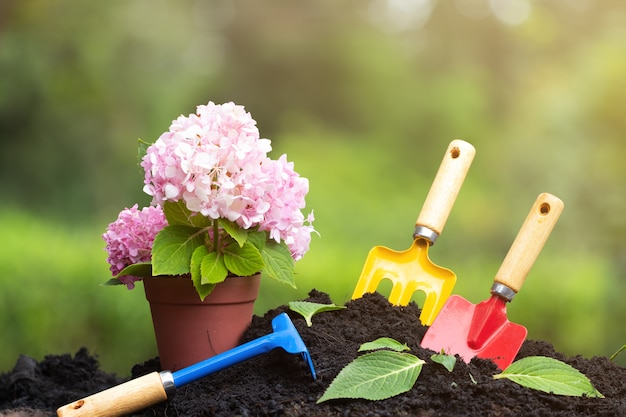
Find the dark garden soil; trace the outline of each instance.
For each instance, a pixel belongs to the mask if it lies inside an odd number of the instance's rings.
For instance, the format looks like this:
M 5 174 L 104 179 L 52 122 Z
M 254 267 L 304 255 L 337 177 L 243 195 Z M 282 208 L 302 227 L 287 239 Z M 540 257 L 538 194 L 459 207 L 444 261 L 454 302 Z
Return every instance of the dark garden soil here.
M 567 357 L 555 351 L 549 342 L 526 340 L 517 358 L 539 355 L 553 357 L 568 363 L 585 374 L 606 398 L 568 397 L 549 394 L 525 388 L 507 380 L 495 380 L 491 377 L 500 371 L 490 361 L 474 359 L 468 364 L 458 360 L 452 373 L 429 360 L 432 351 L 421 348 L 420 342 L 427 328 L 419 323 L 419 308 L 414 304 L 404 307 L 393 307 L 380 294 L 367 294 L 363 298 L 349 302 L 346 309 L 318 314 L 313 317 L 313 326 L 308 328 L 302 317 L 283 306 L 269 312 L 263 317 L 255 316 L 244 341 L 251 340 L 271 332 L 271 319 L 281 312 L 287 311 L 309 349 L 318 375 L 317 381 L 313 381 L 306 365 L 299 355 L 290 355 L 279 349 L 230 367 L 182 387 L 168 401 L 133 415 L 138 416 L 335 416 L 339 417 L 402 416 L 626 416 L 626 368 L 617 366 L 604 357 L 584 358 L 579 356 Z M 0 376 L 0 416 L 53 416 L 57 407 L 122 382 L 120 378 L 100 370 L 97 360 L 82 348 L 74 355 L 49 356 L 38 362 L 24 356 L 19 358 L 13 370 Z M 351 400 L 337 400 L 316 404 L 317 400 L 342 368 L 357 357 L 358 346 L 381 337 L 391 337 L 409 346 L 413 354 L 426 361 L 415 385 L 409 392 L 381 401 Z M 133 367 L 132 376 L 136 377 L 159 369 L 157 358 Z M 320 303 L 331 303 L 328 295 L 313 290 L 307 300 Z

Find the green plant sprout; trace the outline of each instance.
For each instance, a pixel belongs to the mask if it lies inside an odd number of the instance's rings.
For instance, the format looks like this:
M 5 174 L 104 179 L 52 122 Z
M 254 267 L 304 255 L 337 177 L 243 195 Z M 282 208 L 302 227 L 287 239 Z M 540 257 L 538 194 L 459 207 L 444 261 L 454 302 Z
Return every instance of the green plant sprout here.
M 518 360 L 510 365 L 501 373 L 493 376 L 494 379 L 500 379 L 505 378 L 526 387 L 537 390 L 558 395 L 577 396 L 583 396 L 605 398 L 602 394 L 594 388 L 592 384 L 588 378 L 578 370 L 567 364 L 553 358 L 538 356 L 532 356 Z
M 304 317 L 308 327 L 312 327 L 312 317 L 316 314 L 321 312 L 332 311 L 338 310 L 347 308 L 344 306 L 338 306 L 334 304 L 323 304 L 304 301 L 293 301 L 288 303 L 290 310 L 300 314 Z
M 612 361 L 617 358 L 617 357 L 622 351 L 626 350 L 626 344 L 625 344 L 615 352 L 615 353 L 610 356 L 609 360 Z
M 430 358 L 433 362 L 437 363 L 445 367 L 449 372 L 453 371 L 456 361 L 456 357 L 452 355 L 446 354 L 443 348 L 440 353 L 433 354 Z

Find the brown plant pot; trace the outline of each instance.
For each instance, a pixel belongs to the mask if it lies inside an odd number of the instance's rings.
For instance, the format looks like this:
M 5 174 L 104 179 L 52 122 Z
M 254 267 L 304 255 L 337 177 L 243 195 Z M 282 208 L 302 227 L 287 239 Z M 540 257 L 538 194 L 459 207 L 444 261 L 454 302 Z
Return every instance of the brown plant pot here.
M 189 276 L 173 277 L 153 277 L 143 279 L 146 297 L 150 304 L 156 340 L 162 370 L 175 371 L 223 352 L 239 345 L 242 336 L 252 320 L 254 303 L 258 295 L 260 280 L 260 274 L 247 277 L 229 276 L 224 282 L 217 285 L 211 294 L 201 301 Z

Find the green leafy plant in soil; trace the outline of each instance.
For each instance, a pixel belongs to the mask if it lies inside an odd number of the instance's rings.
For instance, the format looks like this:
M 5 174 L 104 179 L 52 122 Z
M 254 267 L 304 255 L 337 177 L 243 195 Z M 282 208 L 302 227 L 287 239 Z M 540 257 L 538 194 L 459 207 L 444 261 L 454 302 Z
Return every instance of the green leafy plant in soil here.
M 538 356 L 522 358 L 509 366 L 501 373 L 493 376 L 496 379 L 506 378 L 523 386 L 537 390 L 558 395 L 600 397 L 604 397 L 600 392 L 595 389 L 588 378 L 578 370 L 567 364 L 553 358 Z
M 367 342 L 361 345 L 358 350 L 360 352 L 364 351 L 368 351 L 387 348 L 388 349 L 399 352 L 410 350 L 406 343 L 403 344 L 394 339 L 387 337 L 382 337 L 384 338 L 379 338 L 371 342 Z
M 305 301 L 293 301 L 288 303 L 290 310 L 291 310 L 300 314 L 304 317 L 308 327 L 312 327 L 312 318 L 315 314 L 323 312 L 339 310 L 347 308 L 344 306 L 338 306 L 334 304 L 324 304 Z
M 446 354 L 442 349 L 441 353 L 434 354 L 430 357 L 433 362 L 441 365 L 445 368 L 450 372 L 452 372 L 454 368 L 456 361 L 456 357 L 452 355 Z
M 409 348 L 392 339 L 384 338 L 373 342 L 369 345 L 374 349 L 380 349 L 391 346 L 392 350 L 378 350 L 359 357 L 342 369 L 322 396 L 317 402 L 320 403 L 331 399 L 346 398 L 361 398 L 369 400 L 382 400 L 398 395 L 411 389 L 415 383 L 425 362 L 414 355 L 398 351 L 397 349 L 404 350 Z
M 341 370 L 317 402 L 320 403 L 332 399 L 347 398 L 373 400 L 382 400 L 404 393 L 411 389 L 419 376 L 425 361 L 404 351 L 410 350 L 408 346 L 388 337 L 384 337 L 361 345 L 358 352 L 375 350 L 374 352 L 358 357 Z M 581 372 L 569 365 L 556 359 L 542 356 L 534 356 L 521 359 L 513 363 L 501 373 L 493 376 L 494 379 L 506 379 L 528 388 L 558 395 L 573 396 L 604 397 Z M 457 357 L 442 352 L 431 355 L 430 359 L 446 368 L 449 373 L 453 371 Z

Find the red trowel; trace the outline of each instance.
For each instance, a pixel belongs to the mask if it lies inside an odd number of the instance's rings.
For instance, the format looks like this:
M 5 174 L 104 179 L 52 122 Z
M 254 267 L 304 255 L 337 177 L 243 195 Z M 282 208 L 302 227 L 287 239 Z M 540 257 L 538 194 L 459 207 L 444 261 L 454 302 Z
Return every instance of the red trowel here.
M 544 193 L 539 195 L 520 230 L 496 275 L 491 291 L 492 297 L 476 305 L 459 296 L 453 295 L 448 299 L 422 340 L 422 346 L 438 352 L 442 350 L 449 354 L 457 354 L 467 363 L 474 357 L 492 360 L 500 369 L 506 368 L 514 359 L 527 335 L 526 327 L 508 321 L 506 313 L 506 305 L 520 289 L 525 279 L 563 210 L 563 201 L 550 194 Z

